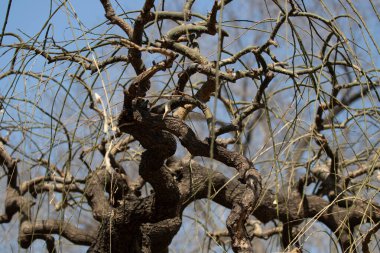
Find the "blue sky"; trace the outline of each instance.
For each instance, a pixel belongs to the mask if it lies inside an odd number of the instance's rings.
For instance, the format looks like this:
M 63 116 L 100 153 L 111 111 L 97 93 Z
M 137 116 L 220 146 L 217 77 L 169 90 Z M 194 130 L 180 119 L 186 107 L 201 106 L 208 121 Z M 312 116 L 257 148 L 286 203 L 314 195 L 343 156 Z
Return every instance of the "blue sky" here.
M 104 11 L 99 1 L 89 0 L 74 0 L 69 2 L 56 13 L 49 22 L 52 25 L 49 31 L 49 35 L 53 35 L 56 40 L 65 40 L 82 34 L 81 27 L 91 28 L 102 22 L 106 21 L 104 15 Z M 49 16 L 50 11 L 54 11 L 60 3 L 60 1 L 39 0 L 13 0 L 7 26 L 5 32 L 25 33 L 22 39 L 27 40 L 29 36 L 34 36 L 40 32 Z M 365 18 L 369 20 L 368 26 L 376 41 L 380 41 L 380 30 L 376 16 L 372 15 L 370 19 L 367 15 Z M 0 251 L 5 252 L 18 252 L 18 248 L 16 240 L 0 240 Z M 196 8 L 204 14 L 210 7 L 211 1 L 199 0 Z M 0 19 L 1 25 L 5 18 L 5 14 L 8 4 L 8 0 L 4 0 L 0 2 Z M 243 19 L 249 17 L 251 10 L 240 8 L 236 3 L 237 12 L 237 16 Z M 15 220 L 10 224 L 1 225 L 0 234 L 10 232 L 10 227 L 17 228 L 17 221 Z M 135 1 L 125 1 L 128 6 L 128 10 L 138 9 L 144 1 L 133 0 Z M 379 67 L 379 55 L 375 53 L 376 50 L 369 40 L 368 44 L 374 55 L 374 64 Z M 0 80 L 0 91 L 2 92 L 7 89 L 8 85 L 7 80 Z M 38 252 L 44 242 L 35 242 L 33 246 L 32 252 Z M 369 2 L 362 3 L 358 8 L 362 10 L 369 8 Z M 3 57 L 0 63 L 0 67 L 9 62 L 9 58 Z M 3 239 L 14 236 L 16 235 L 12 233 L 4 236 Z M 186 236 L 185 230 L 181 230 L 179 236 Z M 254 39 L 250 38 L 243 42 L 249 44 Z M 165 5 L 169 5 L 170 2 L 175 3 L 175 0 L 168 0 Z M 356 29 L 350 32 L 355 34 L 360 32 Z M 73 42 L 72 47 L 83 46 L 83 44 L 76 45 Z M 348 29 L 344 22 L 342 22 L 343 29 Z M 44 38 L 46 29 L 39 37 Z M 4 43 L 10 42 L 9 38 L 3 40 Z M 174 245 L 180 245 L 180 242 L 175 240 Z M 222 216 L 227 214 L 225 212 L 219 215 Z M 43 67 L 37 64 L 36 68 Z M 75 12 L 77 17 L 73 16 Z M 343 10 L 335 10 L 338 12 Z M 86 250 L 82 248 L 83 252 Z M 3 195 L 1 190 L 0 194 Z M 50 9 L 52 3 L 52 9 Z

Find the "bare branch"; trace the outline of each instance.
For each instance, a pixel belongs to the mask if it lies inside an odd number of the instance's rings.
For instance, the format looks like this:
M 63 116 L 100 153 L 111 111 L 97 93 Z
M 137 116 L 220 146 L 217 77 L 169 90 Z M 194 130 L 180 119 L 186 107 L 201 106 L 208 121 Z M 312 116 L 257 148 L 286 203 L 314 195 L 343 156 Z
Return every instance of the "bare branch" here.
M 133 34 L 133 31 L 129 24 L 125 23 L 127 22 L 115 14 L 115 12 L 109 0 L 100 0 L 100 1 L 102 4 L 105 11 L 105 15 L 108 20 L 113 24 L 115 24 L 121 28 L 128 36 L 128 37 L 132 38 Z

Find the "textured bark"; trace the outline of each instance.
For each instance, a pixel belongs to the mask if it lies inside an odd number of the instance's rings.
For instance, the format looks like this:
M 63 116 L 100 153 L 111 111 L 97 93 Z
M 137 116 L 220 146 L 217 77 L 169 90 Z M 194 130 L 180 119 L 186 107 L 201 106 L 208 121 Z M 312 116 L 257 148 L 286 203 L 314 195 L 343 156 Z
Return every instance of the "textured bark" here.
M 254 237 L 266 239 L 279 233 L 284 252 L 298 252 L 303 244 L 301 236 L 315 222 L 324 223 L 336 237 L 343 252 L 356 252 L 360 243 L 364 252 L 369 252 L 371 239 L 380 227 L 380 209 L 377 204 L 379 157 L 379 140 L 370 140 L 378 135 L 378 107 L 379 71 L 360 54 L 372 51 L 362 48 L 351 23 L 348 34 L 339 25 L 342 19 L 360 20 L 367 46 L 368 27 L 350 2 L 346 15 L 324 17 L 320 12 L 329 6 L 328 2 L 314 12 L 305 1 L 265 1 L 266 17 L 259 21 L 234 19 L 232 26 L 226 17 L 240 14 L 234 10 L 227 12 L 232 0 L 213 0 L 209 13 L 194 12 L 193 7 L 202 1 L 186 0 L 181 11 L 169 11 L 168 1 L 145 0 L 138 11 L 127 10 L 128 4 L 112 0 L 99 0 L 107 22 L 89 30 L 79 21 L 83 35 L 67 41 L 56 40 L 50 30 L 52 18 L 64 4 L 54 12 L 38 35 L 23 41 L 24 36 L 5 32 L 11 0 L 1 37 L 0 55 L 10 58 L 3 67 L 0 80 L 15 76 L 5 97 L 0 96 L 1 133 L 18 134 L 14 141 L 0 136 L 0 162 L 6 182 L 4 210 L 0 217 L 0 224 L 11 222 L 14 217 L 18 217 L 18 240 L 21 248 L 29 248 L 36 239 L 44 240 L 48 252 L 57 252 L 53 236 L 63 237 L 75 244 L 89 246 L 88 252 L 111 253 L 168 252 L 170 244 L 180 229 L 185 208 L 197 200 L 208 199 L 230 210 L 224 231 L 205 234 L 220 246 L 219 240 L 222 236 L 235 253 L 255 253 Z M 81 226 L 66 221 L 40 217 L 45 205 L 34 205 L 46 197 L 57 211 L 73 210 L 88 211 L 95 226 Z M 35 79 L 39 84 L 24 89 L 25 97 L 19 97 L 22 89 L 14 85 L 26 80 L 20 76 Z M 199 156 L 220 162 L 224 167 L 208 167 L 208 159 L 201 165 L 195 161 Z M 50 108 L 46 108 L 45 91 L 56 93 Z M 206 127 L 200 134 L 191 120 L 200 120 Z M 30 116 L 30 108 L 23 109 L 18 103 L 24 103 L 36 110 L 36 119 Z M 249 32 L 256 35 L 254 44 L 244 41 Z M 359 228 L 361 232 L 368 226 L 363 239 L 353 238 Z M 228 41 L 225 37 L 243 28 L 244 32 Z M 226 167 L 237 174 L 227 178 L 222 172 Z M 262 231 L 261 224 L 276 223 L 274 227 Z M 31 64 L 44 67 L 41 73 L 34 72 Z M 252 27 L 242 27 L 238 23 L 252 21 Z M 122 72 L 111 66 L 124 63 Z M 82 85 L 83 91 L 72 88 L 74 84 Z M 252 1 L 255 12 L 260 1 Z M 87 45 L 80 48 L 83 37 Z M 60 152 L 62 143 L 68 150 Z M 58 71 L 58 65 L 67 68 Z

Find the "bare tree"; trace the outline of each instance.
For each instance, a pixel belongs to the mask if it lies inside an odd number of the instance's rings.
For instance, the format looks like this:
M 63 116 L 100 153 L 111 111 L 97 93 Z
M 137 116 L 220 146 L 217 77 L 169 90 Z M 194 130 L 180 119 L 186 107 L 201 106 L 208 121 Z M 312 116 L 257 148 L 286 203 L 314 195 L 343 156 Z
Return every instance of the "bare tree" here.
M 190 0 L 180 2 L 147 0 L 133 5 L 142 5 L 135 11 L 129 7 L 133 3 L 103 0 L 97 3 L 107 19 L 89 29 L 68 0 L 51 4 L 49 17 L 38 34 L 31 36 L 6 29 L 12 13 L 9 0 L 0 39 L 2 62 L 0 75 L 2 112 L 0 150 L 3 190 L 1 224 L 17 221 L 18 227 L 2 225 L 10 234 L 17 232 L 20 247 L 28 250 L 36 239 L 44 240 L 48 252 L 68 252 L 66 239 L 75 245 L 87 246 L 88 252 L 168 252 L 170 246 L 174 251 L 261 252 L 307 252 L 307 244 L 315 242 L 321 252 L 379 252 L 377 232 L 380 227 L 379 186 L 379 70 L 378 26 L 380 20 L 379 5 L 371 0 L 358 4 L 351 2 L 290 0 L 286 1 Z M 54 17 L 63 11 L 67 16 L 67 25 L 73 33 L 62 40 L 54 26 Z M 323 240 L 318 230 L 327 235 L 328 240 Z M 201 229 L 197 238 L 195 226 Z

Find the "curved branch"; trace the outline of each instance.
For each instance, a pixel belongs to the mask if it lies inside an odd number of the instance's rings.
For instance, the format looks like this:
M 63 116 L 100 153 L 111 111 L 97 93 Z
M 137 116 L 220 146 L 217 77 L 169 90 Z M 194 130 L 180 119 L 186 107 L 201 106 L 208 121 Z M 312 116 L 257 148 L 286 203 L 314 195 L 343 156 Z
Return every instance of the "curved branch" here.
M 84 192 L 86 198 L 88 202 L 92 209 L 93 216 L 96 220 L 100 221 L 109 216 L 111 212 L 112 208 L 108 200 L 105 195 L 104 191 L 106 182 L 110 180 L 110 176 L 108 172 L 104 169 L 99 169 L 89 174 L 86 180 L 86 186 Z
M 336 231 L 340 243 L 343 248 L 350 247 L 350 232 L 345 230 L 346 222 L 349 223 L 352 228 L 365 222 L 377 223 L 380 222 L 380 208 L 373 205 L 370 206 L 366 203 L 359 199 L 353 199 L 353 208 L 340 207 L 338 203 L 330 203 L 322 198 L 317 196 L 309 195 L 302 196 L 295 190 L 288 196 L 268 190 L 263 190 L 263 193 L 258 202 L 258 204 L 252 214 L 261 222 L 266 223 L 277 219 L 284 223 L 294 225 L 308 218 L 314 219 L 306 226 L 310 226 L 315 219 L 323 223 L 332 231 Z M 177 172 L 179 180 L 179 187 L 184 209 L 188 204 L 197 199 L 210 198 L 215 202 L 227 208 L 233 208 L 234 203 L 240 202 L 244 195 L 245 185 L 235 179 L 228 178 L 221 173 L 202 166 L 192 160 L 191 162 L 181 163 L 175 166 L 181 168 Z M 208 187 L 211 181 L 212 190 L 209 196 Z
M 240 173 L 240 178 L 246 185 L 241 201 L 233 203 L 233 208 L 227 220 L 227 226 L 232 239 L 232 244 L 235 251 L 248 252 L 252 250 L 251 242 L 246 232 L 245 223 L 247 219 L 253 210 L 261 190 L 261 179 L 260 175 L 249 160 L 237 152 L 231 151 L 215 143 L 211 146 L 211 142 L 201 141 L 197 138 L 195 134 L 182 120 L 172 117 L 168 117 L 164 119 L 158 115 L 149 113 L 145 108 L 138 104 L 136 104 L 133 111 L 127 110 L 123 111 L 119 119 L 119 124 L 120 130 L 129 133 L 132 128 L 136 127 L 140 129 L 154 129 L 167 131 L 178 137 L 182 145 L 194 156 L 198 156 L 211 157 L 227 165 L 235 168 Z
M 63 221 L 57 220 L 39 220 L 41 221 L 29 222 L 23 222 L 20 229 L 20 243 L 25 249 L 31 245 L 32 241 L 39 238 L 39 236 L 44 235 L 58 234 L 64 237 L 70 241 L 75 244 L 89 246 L 96 238 L 94 230 L 85 229 L 85 230 L 79 229 L 72 224 Z
M 116 15 L 114 10 L 109 0 L 100 0 L 100 1 L 102 4 L 105 11 L 105 15 L 108 20 L 113 24 L 115 24 L 118 26 L 131 38 L 133 34 L 133 31 L 131 27 L 123 19 Z

